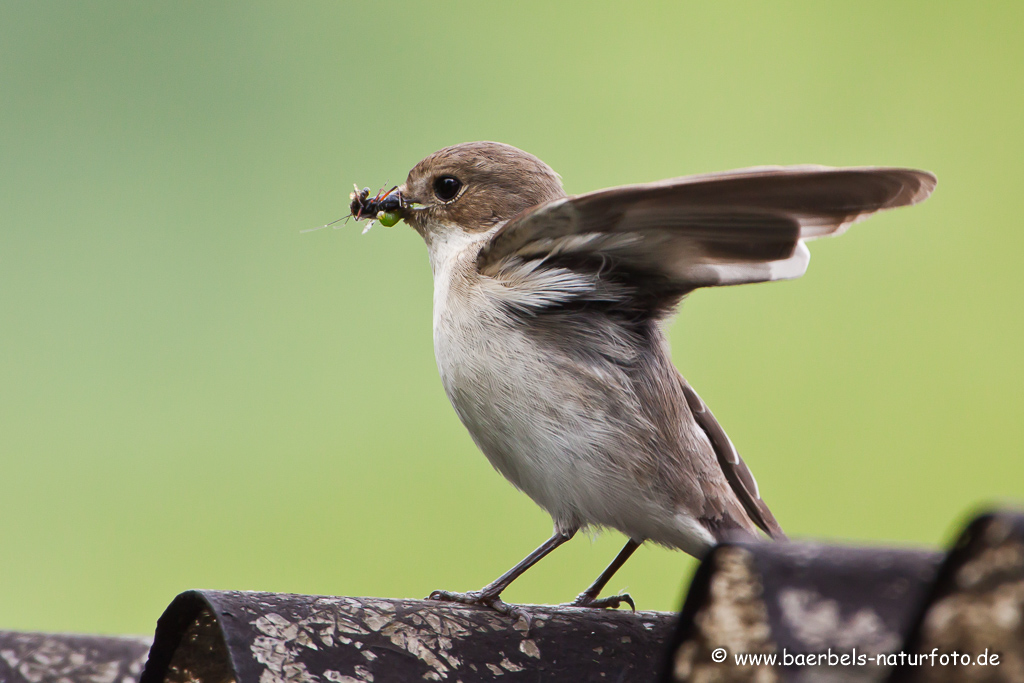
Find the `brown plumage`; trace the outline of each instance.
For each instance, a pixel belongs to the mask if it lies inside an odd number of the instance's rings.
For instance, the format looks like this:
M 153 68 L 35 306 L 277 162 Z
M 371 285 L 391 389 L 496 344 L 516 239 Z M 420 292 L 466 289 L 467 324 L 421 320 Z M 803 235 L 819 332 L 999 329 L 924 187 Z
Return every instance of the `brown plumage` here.
M 454 200 L 432 206 L 428 203 L 424 211 L 411 213 L 409 223 L 418 230 L 436 219 L 454 222 L 470 232 L 484 232 L 528 208 L 565 195 L 559 177 L 546 164 L 536 157 L 510 146 L 483 142 L 476 142 L 445 148 L 420 161 L 410 172 L 402 195 L 408 197 L 430 196 L 429 182 L 437 177 L 449 174 L 459 177 L 463 184 L 463 190 Z
M 467 429 L 496 469 L 553 515 L 555 535 L 523 562 L 482 591 L 466 594 L 438 592 L 433 597 L 488 604 L 509 612 L 498 596 L 509 582 L 585 525 L 617 528 L 631 539 L 621 555 L 574 604 L 614 607 L 628 597 L 596 598 L 608 579 L 642 541 L 651 540 L 701 557 L 716 541 L 739 534 L 784 538 L 782 529 L 760 496 L 755 480 L 712 413 L 671 363 L 662 324 L 683 296 L 696 288 L 793 278 L 805 272 L 809 255 L 804 241 L 837 233 L 873 212 L 920 202 L 935 188 L 934 175 L 912 169 L 799 167 L 754 169 L 674 179 L 566 197 L 557 174 L 536 157 L 504 144 L 481 142 L 448 147 L 419 162 L 388 202 L 427 242 L 435 283 L 434 340 L 438 365 L 447 394 Z

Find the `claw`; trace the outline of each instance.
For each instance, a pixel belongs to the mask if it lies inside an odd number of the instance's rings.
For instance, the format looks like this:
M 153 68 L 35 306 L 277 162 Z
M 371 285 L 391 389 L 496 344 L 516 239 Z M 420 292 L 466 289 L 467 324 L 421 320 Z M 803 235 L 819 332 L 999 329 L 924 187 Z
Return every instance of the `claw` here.
M 491 601 L 498 596 L 487 596 L 481 591 L 473 591 L 465 593 L 461 593 L 439 590 L 435 590 L 425 599 L 429 600 L 449 602 L 455 602 L 468 605 L 489 606 Z
M 486 607 L 511 618 L 515 623 L 522 619 L 526 624 L 525 634 L 529 634 L 532 623 L 532 617 L 519 606 L 506 603 L 500 599 L 500 594 L 494 595 L 488 595 L 481 591 L 474 591 L 463 593 L 435 590 L 425 599 L 446 602 L 453 602 L 466 605 Z
M 586 593 L 582 593 L 572 603 L 568 603 L 564 606 L 604 609 L 617 609 L 624 603 L 629 605 L 632 611 L 636 613 L 636 606 L 631 596 L 627 593 L 601 598 L 594 597 Z

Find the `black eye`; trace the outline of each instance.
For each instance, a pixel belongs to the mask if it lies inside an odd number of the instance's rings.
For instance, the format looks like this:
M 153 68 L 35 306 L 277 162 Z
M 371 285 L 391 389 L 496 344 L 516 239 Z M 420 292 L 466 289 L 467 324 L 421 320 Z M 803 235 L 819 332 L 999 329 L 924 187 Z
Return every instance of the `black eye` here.
M 449 175 L 444 175 L 436 178 L 433 183 L 433 190 L 436 197 L 440 200 L 445 202 L 450 201 L 456 197 L 462 186 L 462 182 L 456 177 Z

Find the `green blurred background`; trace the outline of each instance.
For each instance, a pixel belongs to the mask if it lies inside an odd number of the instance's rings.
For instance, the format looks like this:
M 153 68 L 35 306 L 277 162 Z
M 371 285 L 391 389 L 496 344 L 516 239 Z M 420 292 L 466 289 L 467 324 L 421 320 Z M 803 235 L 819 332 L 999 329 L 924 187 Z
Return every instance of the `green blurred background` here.
M 905 165 L 933 170 L 941 178 L 935 196 L 922 206 L 877 217 L 836 240 L 815 242 L 809 273 L 795 282 L 697 292 L 670 330 L 676 362 L 714 410 L 753 469 L 778 518 L 793 536 L 932 546 L 946 541 L 966 510 L 987 501 L 1024 498 L 1022 399 L 1021 158 L 1024 154 L 1024 4 L 758 2 L 631 4 L 576 3 L 175 3 L 2 3 L 0 16 L 0 628 L 146 633 L 176 592 L 195 587 L 406 597 L 481 587 L 549 536 L 550 519 L 488 466 L 447 404 L 432 359 L 430 273 L 422 240 L 404 225 L 360 235 L 357 225 L 299 234 L 345 214 L 351 186 L 398 184 L 416 161 L 444 145 L 479 139 L 506 141 L 539 155 L 563 175 L 568 192 L 758 164 Z M 580 537 L 518 581 L 506 595 L 513 601 L 558 602 L 573 598 L 613 556 L 623 539 L 608 532 L 593 541 Z M 681 553 L 645 547 L 609 587 L 630 590 L 642 609 L 676 608 L 694 563 Z

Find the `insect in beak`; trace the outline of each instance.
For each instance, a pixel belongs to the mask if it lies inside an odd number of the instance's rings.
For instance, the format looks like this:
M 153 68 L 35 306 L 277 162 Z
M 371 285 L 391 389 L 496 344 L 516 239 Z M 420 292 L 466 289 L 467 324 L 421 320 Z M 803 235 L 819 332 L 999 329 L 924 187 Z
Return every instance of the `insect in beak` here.
M 398 223 L 403 217 L 404 202 L 401 193 L 396 186 L 386 192 L 382 189 L 371 199 L 369 187 L 359 190 L 356 185 L 354 190 L 350 195 L 350 216 L 358 220 L 369 218 L 370 222 L 363 231 L 364 234 L 371 228 L 374 222 L 378 221 L 386 227 L 391 227 Z

